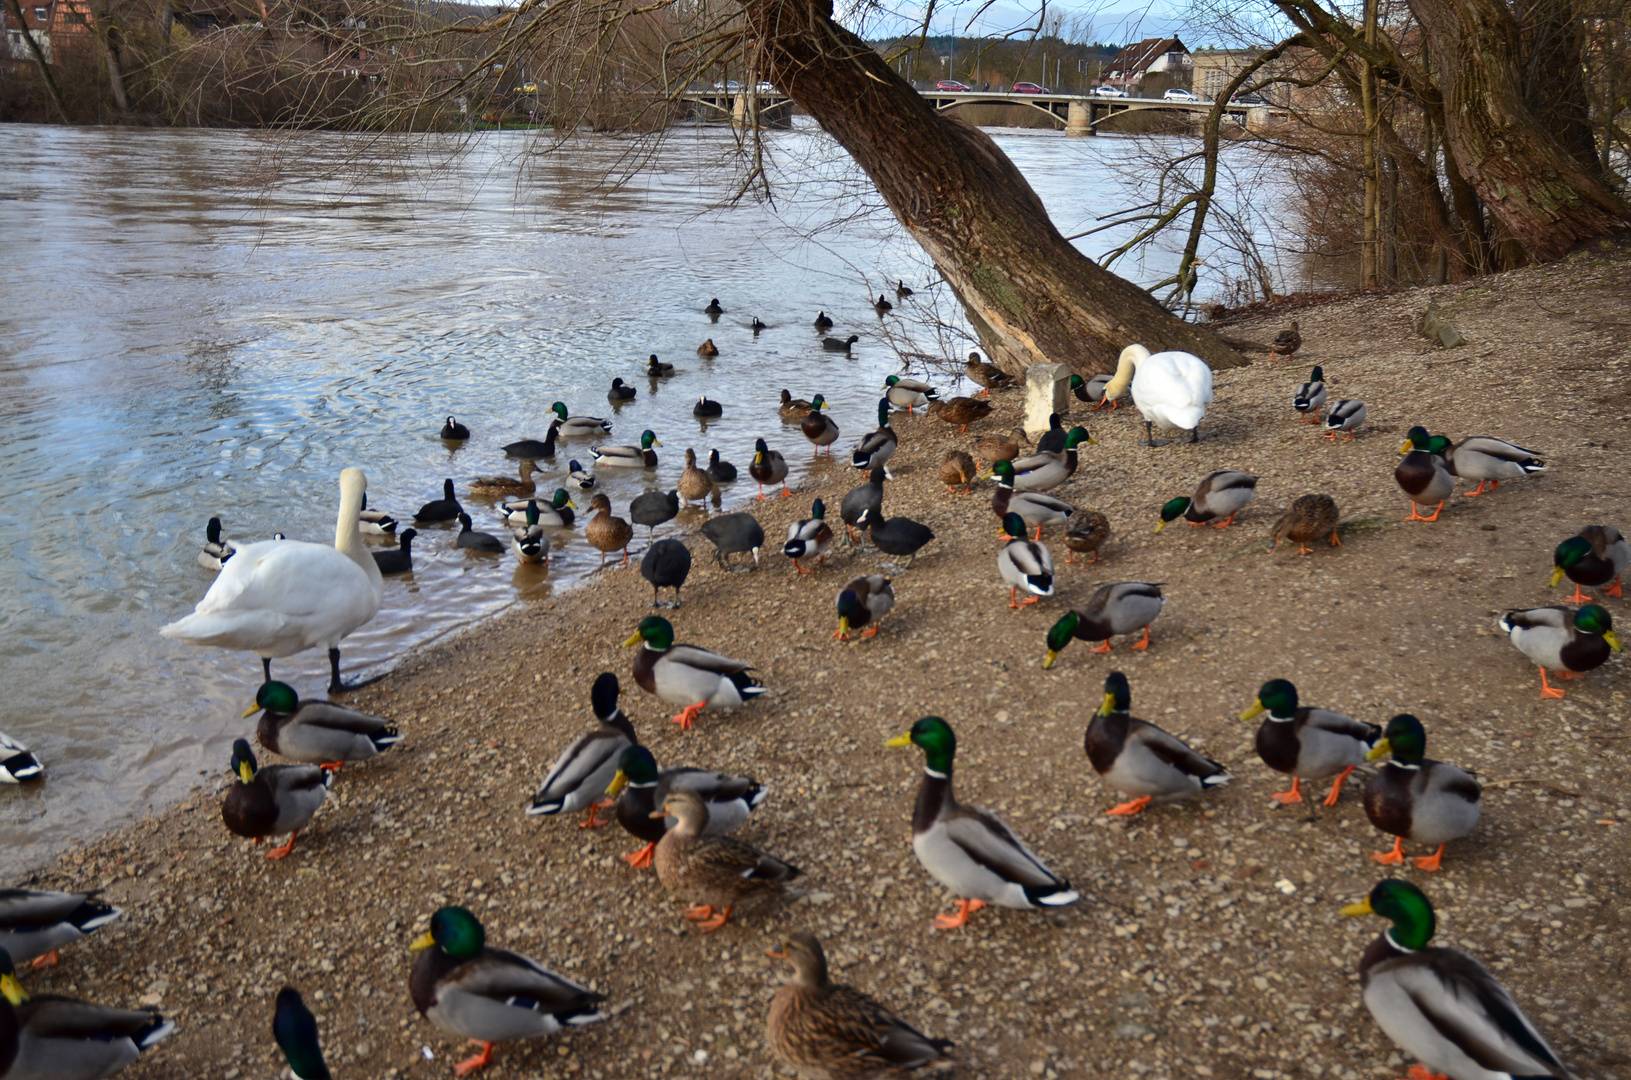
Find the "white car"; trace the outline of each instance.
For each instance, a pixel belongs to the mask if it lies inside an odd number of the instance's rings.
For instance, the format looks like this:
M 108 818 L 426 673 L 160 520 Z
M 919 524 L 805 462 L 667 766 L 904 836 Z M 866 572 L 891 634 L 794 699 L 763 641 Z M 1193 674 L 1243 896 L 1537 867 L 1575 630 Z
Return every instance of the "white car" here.
M 1123 90 L 1114 86 L 1102 85 L 1093 89 L 1093 96 L 1113 98 L 1125 98 L 1129 95 Z
M 756 84 L 755 90 L 759 94 L 773 94 L 778 92 L 772 82 L 765 81 L 761 81 Z
M 1163 100 L 1187 102 L 1194 103 L 1199 101 L 1198 97 L 1190 91 L 1180 88 L 1170 88 L 1163 95 Z

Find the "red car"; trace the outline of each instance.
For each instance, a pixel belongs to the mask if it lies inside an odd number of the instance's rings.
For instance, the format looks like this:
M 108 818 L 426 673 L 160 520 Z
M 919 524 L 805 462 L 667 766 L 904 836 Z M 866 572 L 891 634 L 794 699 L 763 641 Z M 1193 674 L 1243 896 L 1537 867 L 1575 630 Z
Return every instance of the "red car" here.
M 971 87 L 957 80 L 940 80 L 936 86 L 936 90 L 940 92 L 967 92 L 971 90 Z
M 1047 94 L 1052 92 L 1047 88 L 1031 82 L 1017 82 L 1011 87 L 1011 92 L 1023 94 Z

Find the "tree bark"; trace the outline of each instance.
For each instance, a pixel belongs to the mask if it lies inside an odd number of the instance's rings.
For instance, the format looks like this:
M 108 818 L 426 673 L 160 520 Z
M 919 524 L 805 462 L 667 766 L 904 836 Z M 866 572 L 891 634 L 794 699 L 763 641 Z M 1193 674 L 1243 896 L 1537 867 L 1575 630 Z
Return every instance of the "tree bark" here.
M 1544 262 L 1560 257 L 1579 241 L 1618 230 L 1631 221 L 1631 209 L 1604 185 L 1595 167 L 1575 158 L 1536 112 L 1526 94 L 1519 28 L 1504 0 L 1409 0 L 1409 5 L 1430 40 L 1437 84 L 1444 97 L 1445 143 L 1459 169 L 1507 235 L 1531 259 Z M 1580 84 L 1578 77 L 1552 75 L 1545 86 L 1553 96 Z M 1567 105 L 1562 102 L 1547 111 L 1554 116 Z
M 28 28 L 23 11 L 18 0 L 6 0 L 7 5 L 39 67 L 42 79 L 53 102 L 63 122 L 70 123 L 65 105 L 46 58 L 40 45 Z
M 923 247 L 965 307 L 993 361 L 1014 375 L 1041 360 L 1065 363 L 1083 375 L 1112 371 L 1122 348 L 1139 341 L 1154 351 L 1176 349 L 1195 353 L 1216 369 L 1248 362 L 1211 333 L 1174 317 L 1136 286 L 1099 267 L 1061 236 L 1026 179 L 990 138 L 977 129 L 939 113 L 891 69 L 875 49 L 833 21 L 831 0 L 739 0 L 759 53 L 758 66 L 852 155 L 910 236 Z

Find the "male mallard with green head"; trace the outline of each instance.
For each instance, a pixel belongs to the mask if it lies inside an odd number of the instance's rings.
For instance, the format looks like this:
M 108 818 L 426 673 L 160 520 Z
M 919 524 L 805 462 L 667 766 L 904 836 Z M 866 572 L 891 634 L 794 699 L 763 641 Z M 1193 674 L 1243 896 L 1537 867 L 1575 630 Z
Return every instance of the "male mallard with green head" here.
M 1560 543 L 1554 552 L 1554 569 L 1549 585 L 1555 588 L 1565 575 L 1576 585 L 1575 594 L 1567 599 L 1566 603 L 1587 604 L 1591 598 L 1583 592 L 1582 586 L 1600 587 L 1605 596 L 1622 597 L 1621 575 L 1631 562 L 1631 547 L 1614 527 L 1602 525 L 1587 525 L 1576 535 Z
M 750 662 L 732 659 L 702 647 L 674 643 L 673 627 L 667 620 L 657 616 L 648 616 L 639 623 L 634 633 L 623 643 L 624 647 L 640 646 L 633 665 L 634 678 L 641 689 L 668 702 L 685 706 L 673 719 L 684 730 L 692 727 L 697 716 L 705 707 L 735 708 L 766 692 L 765 688 L 747 672 L 753 671 Z
M 1260 758 L 1273 770 L 1293 776 L 1292 789 L 1270 796 L 1281 805 L 1304 802 L 1300 787 L 1301 779 L 1317 780 L 1336 776 L 1323 805 L 1330 807 L 1337 805 L 1342 784 L 1366 758 L 1381 737 L 1381 728 L 1329 710 L 1300 706 L 1297 687 L 1286 679 L 1265 681 L 1251 707 L 1239 715 L 1243 722 L 1267 713 L 1256 734 L 1255 745 Z
M 854 578 L 846 583 L 837 596 L 836 603 L 839 625 L 833 636 L 839 640 L 848 641 L 852 630 L 870 627 L 861 632 L 861 637 L 875 637 L 881 628 L 881 619 L 892 610 L 895 600 L 890 579 L 880 574 Z
M 267 852 L 268 859 L 282 859 L 291 853 L 298 834 L 312 819 L 325 800 L 333 777 L 332 770 L 313 765 L 278 765 L 261 769 L 246 740 L 238 739 L 233 743 L 231 765 L 239 779 L 229 787 L 222 805 L 222 820 L 233 834 L 253 839 L 258 844 L 266 837 L 287 833 L 290 839 L 283 845 Z
M 816 454 L 825 446 L 830 455 L 831 444 L 837 440 L 840 433 L 838 425 L 830 416 L 822 411 L 826 404 L 823 395 L 817 394 L 811 402 L 811 410 L 800 423 L 800 431 L 811 443 Z
M 175 1026 L 156 1011 L 120 1009 L 53 995 L 29 996 L 20 985 L 11 954 L 0 948 L 0 1075 L 10 1080 L 104 1080 L 125 1069 L 175 1030 Z
M 1405 459 L 1395 469 L 1396 482 L 1412 500 L 1412 514 L 1403 520 L 1437 521 L 1444 502 L 1454 490 L 1454 478 L 1449 471 L 1443 455 L 1450 445 L 1449 440 L 1443 436 L 1429 436 L 1425 428 L 1416 425 L 1407 432 L 1408 441 L 1399 448 Z M 1416 504 L 1438 503 L 1438 507 L 1431 517 L 1420 516 Z
M 1043 525 L 1066 523 L 1075 510 L 1073 504 L 1039 491 L 1016 492 L 1014 468 L 1009 461 L 997 461 L 992 470 L 999 486 L 993 494 L 990 504 L 993 513 L 1004 523 L 1009 514 L 1017 514 L 1026 524 L 1036 529 L 1036 538 L 1039 542 Z
M 1599 605 L 1590 604 L 1575 610 L 1564 607 L 1544 607 L 1506 612 L 1497 625 L 1507 633 L 1512 644 L 1540 668 L 1542 683 L 1541 696 L 1547 698 L 1563 698 L 1564 691 L 1549 686 L 1546 677 L 1548 667 L 1564 679 L 1572 679 L 1603 664 L 1611 652 L 1621 652 L 1621 643 L 1613 630 L 1611 615 Z
M 638 743 L 638 738 L 629 720 L 619 706 L 619 684 L 614 672 L 604 672 L 597 676 L 591 690 L 592 710 L 597 720 L 596 728 L 579 736 L 558 756 L 543 780 L 526 812 L 530 816 L 570 813 L 585 809 L 587 813 L 579 828 L 598 828 L 611 822 L 596 819 L 596 808 L 610 808 L 613 804 L 606 792 L 618 770 L 618 762 L 624 750 Z
M 1502 481 L 1514 480 L 1546 470 L 1545 462 L 1533 451 L 1499 438 L 1485 436 L 1470 436 L 1450 448 L 1445 455 L 1447 467 L 1453 475 L 1478 481 L 1478 488 L 1462 494 L 1467 497 L 1475 497 L 1486 493 L 1486 483 L 1489 491 L 1494 491 Z
M 654 468 L 658 465 L 658 457 L 652 448 L 663 446 L 650 429 L 642 432 L 639 446 L 607 445 L 591 449 L 591 454 L 598 464 L 609 467 Z
M 1180 515 L 1192 526 L 1211 524 L 1216 528 L 1224 528 L 1232 524 L 1236 513 L 1255 499 L 1258 477 L 1238 470 L 1218 470 L 1204 477 L 1191 496 L 1173 498 L 1165 503 L 1160 512 L 1160 520 L 1154 530 L 1157 534 Z
M 886 397 L 878 401 L 878 428 L 865 435 L 852 453 L 852 467 L 867 473 L 873 468 L 883 468 L 898 448 L 898 435 L 890 424 L 890 405 Z
M 1426 733 L 1418 718 L 1404 713 L 1391 719 L 1380 741 L 1366 754 L 1369 761 L 1392 755 L 1367 784 L 1363 797 L 1367 816 L 1376 828 L 1397 837 L 1391 852 L 1373 854 L 1371 858 L 1387 866 L 1404 862 L 1404 841 L 1437 847 L 1432 856 L 1413 858 L 1415 867 L 1429 872 L 1438 870 L 1446 842 L 1464 837 L 1475 828 L 1480 815 L 1481 788 L 1470 774 L 1452 765 L 1425 758 Z
M 657 843 L 677 821 L 653 813 L 672 792 L 682 789 L 694 791 L 706 802 L 709 812 L 707 831 L 722 834 L 736 829 L 768 797 L 768 790 L 752 778 L 728 775 L 694 767 L 676 767 L 660 770 L 650 750 L 638 744 L 625 748 L 617 762 L 617 770 L 606 790 L 607 797 L 616 800 L 615 818 L 628 834 L 645 842 L 645 848 L 620 857 L 636 869 L 650 867 Z
M 296 1080 L 332 1080 L 332 1075 L 327 1066 L 322 1053 L 316 1019 L 296 989 L 286 986 L 277 993 L 274 1006 L 273 1030 L 274 1038 Z
M 261 714 L 257 727 L 257 739 L 263 747 L 283 757 L 302 763 L 320 765 L 337 773 L 345 763 L 368 760 L 402 739 L 393 721 L 326 701 L 300 700 L 291 686 L 275 680 L 266 682 L 258 689 L 254 704 L 243 714 L 245 718 L 260 710 Z
M 13 888 L 0 889 L 0 948 L 9 952 L 15 962 L 29 964 L 36 969 L 54 966 L 59 962 L 59 950 L 121 917 L 124 911 L 98 901 L 100 891 L 68 892 Z
M 1114 791 L 1134 798 L 1105 812 L 1110 816 L 1132 816 L 1152 803 L 1162 804 L 1180 801 L 1232 780 L 1222 765 L 1197 753 L 1188 745 L 1155 724 L 1130 716 L 1130 684 L 1122 672 L 1112 672 L 1106 679 L 1103 703 L 1084 733 L 1084 749 L 1091 765 Z
M 1018 513 L 1011 512 L 1004 516 L 1004 531 L 1006 540 L 996 559 L 1001 579 L 1010 585 L 1010 609 L 1037 603 L 1043 598 L 1054 596 L 1054 569 L 1050 551 L 1045 545 L 1027 538 L 1025 523 Z M 1023 601 L 1016 600 L 1017 592 L 1022 589 L 1031 595 Z
M 1044 671 L 1052 667 L 1058 656 L 1072 639 L 1099 642 L 1091 651 L 1095 653 L 1111 653 L 1110 637 L 1119 634 L 1130 634 L 1142 629 L 1144 635 L 1130 647 L 1139 651 L 1149 648 L 1150 626 L 1163 609 L 1165 601 L 1159 583 L 1135 582 L 1104 583 L 1096 589 L 1083 607 L 1066 612 L 1050 629 L 1047 635 L 1047 652 L 1042 665 Z
M 784 555 L 790 558 L 796 571 L 801 574 L 814 573 L 814 569 L 807 570 L 799 565 L 799 559 L 817 559 L 816 570 L 824 565 L 826 554 L 833 538 L 833 531 L 824 519 L 824 502 L 819 498 L 813 501 L 810 518 L 796 521 L 790 524 L 783 550 Z

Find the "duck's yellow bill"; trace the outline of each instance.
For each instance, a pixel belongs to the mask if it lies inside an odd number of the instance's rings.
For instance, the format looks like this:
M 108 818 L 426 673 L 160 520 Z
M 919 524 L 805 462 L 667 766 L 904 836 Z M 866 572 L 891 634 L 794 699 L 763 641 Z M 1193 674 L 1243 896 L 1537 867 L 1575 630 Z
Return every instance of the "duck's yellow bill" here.
M 247 718 L 261 710 L 259 704 L 253 704 L 242 713 L 240 718 Z
M 411 952 L 421 951 L 434 945 L 435 941 L 432 933 L 427 931 L 414 940 L 409 947 Z
M 1549 585 L 1553 587 L 1557 586 L 1561 581 L 1565 574 L 1565 569 L 1559 565 L 1554 570 L 1549 580 Z
M 618 770 L 605 792 L 607 796 L 614 798 L 618 797 L 627 785 L 628 779 L 626 775 L 622 770 Z
M 838 633 L 840 637 L 847 638 L 850 631 L 850 623 L 847 617 L 841 616 L 839 619 L 839 626 Z
M 1391 748 L 1388 740 L 1384 738 L 1379 741 L 1366 755 L 1366 761 L 1372 761 L 1377 760 L 1391 753 Z
M 903 748 L 911 745 L 911 737 L 909 732 L 887 739 L 885 745 L 888 748 Z
M 246 761 L 241 761 L 238 765 L 238 773 L 242 783 L 249 784 L 255 780 L 255 774 L 251 765 Z
M 1340 910 L 1340 914 L 1346 917 L 1355 917 L 1374 913 L 1368 897 L 1356 903 L 1345 906 Z
M 1115 694 L 1106 691 L 1098 715 L 1103 716 L 1109 716 L 1114 712 L 1115 706 Z
M 655 447 L 662 447 L 663 444 L 659 440 L 654 438 L 652 444 Z
M 577 505 L 569 498 L 566 503 L 566 506 L 577 510 Z
M 1410 441 L 1406 441 L 1399 449 L 1399 454 L 1407 454 L 1413 449 L 1413 445 Z
M 1607 630 L 1602 635 L 1603 638 L 1616 653 L 1622 651 L 1622 647 L 1618 637 L 1613 630 Z
M 1092 437 L 1089 433 L 1087 437 L 1087 442 L 1092 445 L 1098 445 L 1097 440 Z
M 1051 649 L 1047 649 L 1044 660 L 1041 666 L 1043 670 L 1051 669 L 1059 654 L 1057 650 Z
M 1248 721 L 1256 717 L 1265 711 L 1265 708 L 1259 699 L 1254 699 L 1252 706 L 1240 714 L 1239 719 L 1242 721 Z
M 1161 520 L 1156 526 L 1154 530 L 1154 534 L 1159 534 L 1169 523 L 1165 520 Z
M 14 974 L 8 974 L 0 977 L 0 994 L 13 1006 L 21 1006 L 28 1000 L 28 996 L 23 990 L 20 983 Z
M 642 637 L 639 632 L 636 632 L 622 643 L 622 647 L 632 647 L 641 643 Z

